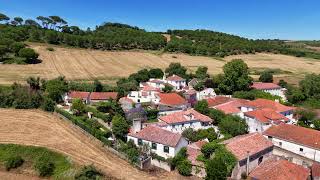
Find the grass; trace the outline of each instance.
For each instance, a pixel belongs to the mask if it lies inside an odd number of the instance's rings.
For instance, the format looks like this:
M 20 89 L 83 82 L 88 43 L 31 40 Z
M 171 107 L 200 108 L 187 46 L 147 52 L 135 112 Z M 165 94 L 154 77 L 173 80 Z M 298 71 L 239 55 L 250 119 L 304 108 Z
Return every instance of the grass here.
M 262 72 L 267 71 L 275 75 L 280 74 L 292 74 L 292 72 L 291 71 L 283 70 L 279 69 L 281 68 L 250 68 L 249 70 L 251 75 L 260 75 Z
M 12 144 L 0 144 L 0 164 L 3 165 L 6 159 L 13 156 L 21 156 L 25 161 L 28 165 L 30 162 L 32 169 L 36 160 L 40 157 L 44 155 L 48 157 L 54 164 L 55 165 L 55 169 L 53 175 L 54 179 L 72 179 L 75 171 L 73 165 L 68 158 L 61 154 L 56 152 L 54 152 L 48 149 L 43 147 L 27 146 Z

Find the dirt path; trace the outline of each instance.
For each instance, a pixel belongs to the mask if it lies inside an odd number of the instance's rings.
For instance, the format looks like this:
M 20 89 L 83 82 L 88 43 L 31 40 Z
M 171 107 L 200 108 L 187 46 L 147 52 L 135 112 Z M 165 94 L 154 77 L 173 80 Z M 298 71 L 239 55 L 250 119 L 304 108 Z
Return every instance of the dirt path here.
M 125 161 L 119 158 L 115 154 L 105 152 L 103 148 L 96 143 L 94 143 L 77 129 L 73 128 L 71 124 L 52 115 L 38 110 L 24 110 L 4 109 L 0 109 L 0 143 L 11 143 L 29 145 L 42 146 L 65 154 L 78 163 L 83 164 L 93 164 L 107 174 L 118 178 L 125 179 L 182 179 L 176 173 L 162 173 L 156 176 L 151 175 L 135 168 Z

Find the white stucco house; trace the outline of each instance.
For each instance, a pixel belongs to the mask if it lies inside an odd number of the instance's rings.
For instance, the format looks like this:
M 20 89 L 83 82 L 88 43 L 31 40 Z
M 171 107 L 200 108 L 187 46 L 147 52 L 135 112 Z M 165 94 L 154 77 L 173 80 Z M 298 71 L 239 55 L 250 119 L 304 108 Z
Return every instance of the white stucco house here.
M 204 99 L 208 99 L 216 96 L 216 94 L 213 88 L 205 88 L 205 89 L 201 91 L 197 91 L 196 96 L 197 96 L 197 100 L 199 101 Z
M 300 165 L 307 165 L 311 166 L 313 162 L 320 162 L 320 131 L 315 130 L 294 125 L 284 124 L 279 125 L 271 127 L 262 134 L 271 141 L 278 150 L 273 152 L 276 155 L 285 157 L 289 159 L 293 162 Z
M 173 88 L 175 91 L 179 91 L 183 90 L 183 88 L 187 86 L 186 81 L 187 80 L 177 75 L 173 75 L 168 77 L 167 77 L 165 81 L 167 81 L 165 82 L 173 86 Z
M 188 144 L 187 140 L 180 134 L 169 131 L 156 126 L 147 126 L 140 131 L 136 133 L 130 133 L 126 136 L 128 141 L 132 140 L 137 146 L 142 146 L 146 143 L 150 148 L 151 152 L 152 152 L 162 157 L 167 158 L 171 158 L 175 156 L 179 151 L 182 147 L 186 147 Z
M 138 91 L 131 91 L 127 96 L 127 98 L 131 99 L 134 103 L 151 103 L 155 98 L 156 100 L 156 93 L 157 95 L 160 91 L 160 89 L 148 85 L 146 86 L 145 86 Z
M 286 101 L 287 100 L 285 95 L 286 89 L 276 84 L 272 83 L 255 82 L 254 82 L 251 87 L 251 88 L 260 90 L 271 94 L 276 96 L 280 96 L 282 99 L 282 100 Z
M 181 133 L 185 130 L 189 128 L 191 128 L 195 130 L 203 129 L 207 129 L 211 127 L 215 127 L 212 124 L 213 120 L 209 117 L 198 112 L 193 109 L 189 109 L 178 112 L 173 113 L 165 116 L 160 116 L 158 120 L 162 123 L 162 127 L 170 131 L 177 133 Z

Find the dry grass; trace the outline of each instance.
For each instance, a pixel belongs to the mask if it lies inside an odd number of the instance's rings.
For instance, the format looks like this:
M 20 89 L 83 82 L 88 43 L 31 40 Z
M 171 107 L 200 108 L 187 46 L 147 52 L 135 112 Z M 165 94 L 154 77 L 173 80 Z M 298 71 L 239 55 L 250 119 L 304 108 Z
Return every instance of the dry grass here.
M 199 66 L 203 65 L 209 67 L 209 74 L 217 74 L 222 72 L 222 66 L 231 59 L 240 58 L 244 59 L 250 68 L 278 68 L 284 71 L 290 71 L 290 77 L 303 77 L 304 74 L 313 72 L 318 73 L 320 68 L 320 61 L 312 59 L 300 58 L 289 56 L 273 54 L 266 54 L 262 53 L 254 55 L 243 55 L 231 56 L 224 59 L 215 59 L 210 57 L 192 56 L 181 54 L 155 53 L 153 52 L 136 52 L 128 51 L 116 52 L 68 48 L 54 47 L 55 51 L 50 51 L 46 50 L 47 46 L 40 44 L 33 44 L 32 46 L 36 51 L 40 53 L 40 59 L 44 61 L 40 64 L 30 65 L 12 65 L 8 64 L 0 65 L 0 84 L 8 84 L 15 81 L 24 82 L 27 77 L 32 76 L 39 76 L 46 79 L 51 79 L 61 75 L 70 80 L 88 80 L 99 79 L 106 82 L 114 82 L 120 77 L 125 77 L 138 70 L 144 68 L 158 67 L 164 69 L 172 62 L 179 62 L 185 66 L 192 72 Z M 289 74 L 281 74 L 276 77 L 287 76 Z
M 180 177 L 174 173 L 160 173 L 156 175 L 152 175 L 135 168 L 127 162 L 123 160 L 111 153 L 107 153 L 99 144 L 92 141 L 78 130 L 73 127 L 70 123 L 60 119 L 48 113 L 37 110 L 24 110 L 4 109 L 0 109 L 1 116 L 0 121 L 0 143 L 8 143 L 39 146 L 46 147 L 69 156 L 74 161 L 80 164 L 93 164 L 105 173 L 121 179 L 161 179 L 159 178 L 168 179 L 175 179 Z M 5 176 L 11 177 L 9 173 Z

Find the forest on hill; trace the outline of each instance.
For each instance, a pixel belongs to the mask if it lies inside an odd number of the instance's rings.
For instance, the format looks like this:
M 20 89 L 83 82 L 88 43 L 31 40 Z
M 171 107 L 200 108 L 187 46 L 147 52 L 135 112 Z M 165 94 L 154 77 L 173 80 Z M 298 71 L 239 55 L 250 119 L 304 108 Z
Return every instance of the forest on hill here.
M 269 52 L 285 54 L 300 57 L 310 57 L 320 59 L 320 53 L 309 50 L 294 47 L 281 40 L 254 40 L 224 33 L 206 30 L 169 30 L 165 33 L 153 32 L 148 32 L 137 27 L 119 23 L 104 23 L 93 30 L 89 29 L 83 30 L 76 26 L 68 25 L 68 22 L 58 16 L 48 16 L 50 17 L 38 16 L 36 20 L 30 19 L 24 20 L 20 17 L 11 18 L 0 12 L 0 58 L 6 56 L 8 52 L 14 53 L 14 49 L 11 47 L 14 42 L 25 42 L 25 41 L 46 43 L 58 45 L 64 45 L 74 47 L 107 50 L 128 50 L 132 49 L 155 50 L 163 50 L 169 52 L 180 52 L 195 55 L 199 55 L 225 57 L 229 55 L 244 54 L 259 52 Z M 167 34 L 171 35 L 171 40 L 167 42 L 166 38 L 161 34 Z

